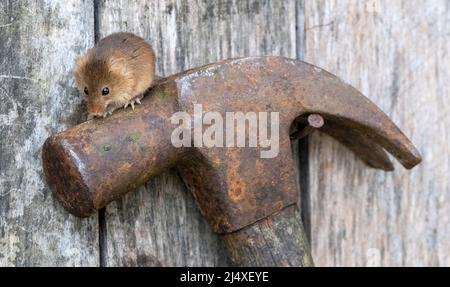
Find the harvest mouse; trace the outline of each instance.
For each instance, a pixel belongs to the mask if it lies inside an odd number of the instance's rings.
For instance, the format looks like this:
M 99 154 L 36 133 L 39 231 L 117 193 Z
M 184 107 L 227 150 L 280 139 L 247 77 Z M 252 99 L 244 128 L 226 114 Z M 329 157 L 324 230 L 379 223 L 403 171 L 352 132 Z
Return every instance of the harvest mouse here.
M 129 104 L 134 110 L 134 103 L 139 104 L 144 94 L 151 86 L 154 80 L 155 74 L 155 54 L 151 46 L 142 38 L 130 33 L 119 32 L 121 33 L 114 33 L 100 40 L 93 48 L 88 50 L 86 54 L 77 59 L 74 73 L 78 89 L 85 98 L 87 105 L 88 119 L 92 119 L 95 116 L 100 117 L 104 117 L 121 107 L 126 108 Z

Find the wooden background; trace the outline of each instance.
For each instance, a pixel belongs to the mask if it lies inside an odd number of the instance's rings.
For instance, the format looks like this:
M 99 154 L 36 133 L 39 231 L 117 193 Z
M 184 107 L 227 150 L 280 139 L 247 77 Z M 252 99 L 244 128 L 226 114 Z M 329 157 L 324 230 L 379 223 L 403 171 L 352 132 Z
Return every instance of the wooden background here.
M 422 153 L 425 162 L 409 172 L 396 163 L 396 171 L 388 173 L 367 168 L 346 149 L 325 135 L 317 134 L 296 146 L 302 183 L 301 208 L 317 266 L 450 266 L 450 116 L 450 96 L 448 82 L 450 78 L 450 5 L 447 0 L 366 0 L 273 1 L 263 0 L 198 0 L 62 1 L 2 0 L 0 7 L 0 266 L 138 266 L 225 266 L 229 264 L 224 248 L 216 235 L 211 232 L 198 211 L 193 200 L 175 171 L 164 174 L 88 219 L 78 219 L 66 213 L 53 198 L 43 179 L 40 158 L 41 143 L 51 134 L 79 123 L 85 110 L 75 88 L 72 72 L 74 58 L 94 44 L 95 40 L 116 31 L 129 31 L 141 35 L 153 45 L 158 57 L 157 68 L 159 75 L 168 75 L 188 68 L 231 57 L 272 54 L 302 59 L 329 70 L 360 90 L 384 110 L 412 140 Z

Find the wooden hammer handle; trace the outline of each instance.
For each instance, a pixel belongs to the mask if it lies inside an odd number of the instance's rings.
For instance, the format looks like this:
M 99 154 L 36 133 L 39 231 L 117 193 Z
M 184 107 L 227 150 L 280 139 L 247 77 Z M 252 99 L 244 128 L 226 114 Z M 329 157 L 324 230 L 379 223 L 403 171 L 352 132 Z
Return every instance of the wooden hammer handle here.
M 310 251 L 308 240 L 304 231 L 299 212 L 298 206 L 295 204 L 285 208 L 281 211 L 240 230 L 227 234 L 221 236 L 224 242 L 231 260 L 237 266 L 270 267 L 313 267 L 313 262 Z

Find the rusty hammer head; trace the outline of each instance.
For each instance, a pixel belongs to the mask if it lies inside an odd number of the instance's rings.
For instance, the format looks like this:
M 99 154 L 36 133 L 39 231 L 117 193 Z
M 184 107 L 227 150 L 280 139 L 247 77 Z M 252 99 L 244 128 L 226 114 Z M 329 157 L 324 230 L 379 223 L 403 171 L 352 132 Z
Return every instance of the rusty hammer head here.
M 191 70 L 163 79 L 150 91 L 136 110 L 119 111 L 107 118 L 86 122 L 50 137 L 44 144 L 43 153 L 44 170 L 48 183 L 57 199 L 72 213 L 78 216 L 87 216 L 127 192 L 134 189 L 165 170 L 174 167 L 178 169 L 188 188 L 193 194 L 203 214 L 214 231 L 221 233 L 233 232 L 297 202 L 297 186 L 290 144 L 290 129 L 293 122 L 315 113 L 324 118 L 324 124 L 320 130 L 334 137 L 348 147 L 370 166 L 387 170 L 394 169 L 385 151 L 389 152 L 407 168 L 411 168 L 421 161 L 419 153 L 405 136 L 381 110 L 356 90 L 328 72 L 300 61 L 279 57 L 255 57 L 223 61 Z M 224 115 L 228 112 L 238 111 L 243 113 L 278 112 L 279 122 L 279 154 L 273 158 L 260 158 L 261 147 L 175 147 L 170 139 L 175 128 L 170 119 L 173 114 L 180 111 L 194 114 L 194 103 L 202 104 L 203 112 L 215 112 Z M 191 129 L 197 124 L 194 118 Z

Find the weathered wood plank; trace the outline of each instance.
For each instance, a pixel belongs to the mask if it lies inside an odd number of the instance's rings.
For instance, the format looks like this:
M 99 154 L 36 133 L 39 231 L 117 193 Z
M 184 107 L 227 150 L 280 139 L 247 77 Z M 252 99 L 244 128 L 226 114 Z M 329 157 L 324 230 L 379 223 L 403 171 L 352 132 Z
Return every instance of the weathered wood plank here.
M 395 164 L 396 171 L 392 173 L 372 170 L 365 166 L 340 144 L 323 135 L 313 135 L 310 145 L 310 172 L 311 178 L 310 195 L 313 259 L 318 266 L 411 265 L 419 266 L 450 265 L 450 187 L 448 177 L 450 170 L 450 116 L 450 92 L 448 82 L 450 75 L 450 14 L 448 1 L 412 1 L 408 0 L 382 1 L 305 1 L 306 51 L 306 60 L 336 74 L 360 90 L 386 111 L 412 140 L 423 154 L 424 162 L 412 171 L 405 171 L 399 164 Z
M 98 2 L 98 17 L 100 37 L 116 31 L 128 31 L 136 33 L 149 40 L 156 50 L 157 58 L 157 69 L 160 75 L 168 75 L 189 68 L 226 58 L 265 54 L 282 55 L 292 57 L 296 56 L 295 1 L 260 1 L 256 0 L 240 1 L 178 1 L 174 0 L 160 1 L 114 1 L 107 0 Z M 175 172 L 169 172 L 152 181 L 145 187 L 108 207 L 106 211 L 106 236 L 105 265 L 156 265 L 161 264 L 171 266 L 219 266 L 228 264 L 222 243 L 210 230 L 199 213 L 192 198 Z
M 54 199 L 43 181 L 40 152 L 44 140 L 51 134 L 77 123 L 81 113 L 81 101 L 75 89 L 71 70 L 75 56 L 94 43 L 93 6 L 92 1 L 25 1 L 8 0 L 0 2 L 0 250 L 0 266 L 85 265 L 99 265 L 97 217 L 81 220 L 68 214 Z

